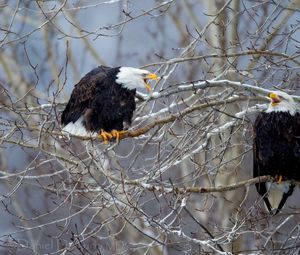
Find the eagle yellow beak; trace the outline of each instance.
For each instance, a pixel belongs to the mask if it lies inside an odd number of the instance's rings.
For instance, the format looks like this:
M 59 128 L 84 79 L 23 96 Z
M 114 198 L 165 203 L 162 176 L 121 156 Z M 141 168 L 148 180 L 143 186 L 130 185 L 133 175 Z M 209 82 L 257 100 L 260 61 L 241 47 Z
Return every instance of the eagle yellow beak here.
M 157 80 L 158 80 L 158 76 L 156 74 L 152 73 L 148 74 L 146 77 L 146 79 Z
M 151 86 L 147 83 L 147 81 L 148 79 L 153 80 L 158 80 L 158 76 L 156 74 L 152 73 L 151 73 L 147 75 L 144 80 L 145 81 L 145 85 L 148 91 L 151 92 L 152 92 Z
M 268 96 L 271 100 L 271 105 L 274 106 L 281 102 L 280 97 L 279 99 L 278 95 L 273 92 L 271 92 L 271 94 L 270 92 Z

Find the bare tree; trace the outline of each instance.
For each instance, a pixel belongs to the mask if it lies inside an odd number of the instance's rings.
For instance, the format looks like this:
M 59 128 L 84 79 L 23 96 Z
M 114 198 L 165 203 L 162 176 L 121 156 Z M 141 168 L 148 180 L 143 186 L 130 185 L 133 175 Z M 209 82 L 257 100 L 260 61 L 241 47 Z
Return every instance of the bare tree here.
M 254 186 L 260 178 L 252 178 L 252 126 L 256 113 L 265 109 L 268 103 L 265 97 L 271 89 L 281 89 L 293 95 L 297 101 L 300 59 L 299 50 L 299 0 L 287 1 L 217 0 L 213 1 L 173 0 L 160 1 L 152 0 L 111 0 L 85 1 L 65 0 L 57 1 L 0 1 L 1 20 L 0 25 L 0 150 L 1 247 L 1 251 L 13 254 L 245 254 L 298 254 L 300 250 L 298 204 L 299 190 L 295 191 L 282 212 L 274 217 L 268 214 Z M 60 116 L 74 86 L 82 76 L 98 65 L 143 67 L 157 73 L 161 78 L 155 85 L 153 94 L 149 95 L 140 90 L 136 97 L 137 107 L 132 126 L 119 143 L 104 144 L 100 138 L 66 136 L 61 133 Z M 269 180 L 270 176 L 264 176 L 260 180 Z

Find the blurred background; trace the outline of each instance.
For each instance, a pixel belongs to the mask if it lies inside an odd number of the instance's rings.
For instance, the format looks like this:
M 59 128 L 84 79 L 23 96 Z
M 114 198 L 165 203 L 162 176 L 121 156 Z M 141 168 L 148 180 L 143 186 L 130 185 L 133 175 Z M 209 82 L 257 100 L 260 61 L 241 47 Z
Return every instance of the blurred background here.
M 297 187 L 280 214 L 272 216 L 267 212 L 253 184 L 229 191 L 200 192 L 200 187 L 224 187 L 252 178 L 252 126 L 257 112 L 266 109 L 268 102 L 265 97 L 270 89 L 283 90 L 290 94 L 299 95 L 300 39 L 300 1 L 182 0 L 157 1 L 153 0 L 90 0 L 78 1 L 0 0 L 0 216 L 0 251 L 5 254 L 298 254 L 300 249 L 299 232 L 299 191 Z M 131 131 L 155 123 L 152 129 L 137 137 L 124 139 L 119 143 L 103 144 L 100 139 L 90 140 L 61 136 L 60 116 L 75 84 L 88 72 L 99 65 L 140 67 L 156 73 L 161 77 L 160 81 L 152 84 L 154 95 L 139 90 L 137 98 L 137 106 Z

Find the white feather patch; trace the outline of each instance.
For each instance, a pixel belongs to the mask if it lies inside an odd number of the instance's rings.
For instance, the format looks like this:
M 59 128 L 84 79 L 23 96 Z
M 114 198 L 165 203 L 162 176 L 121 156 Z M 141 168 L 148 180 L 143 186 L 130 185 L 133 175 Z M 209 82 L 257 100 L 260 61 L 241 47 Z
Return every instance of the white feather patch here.
M 283 182 L 279 184 L 274 182 L 266 182 L 266 186 L 268 193 L 268 199 L 273 209 L 277 209 L 282 199 L 283 195 L 283 194 L 288 192 L 290 187 L 290 183 L 287 183 Z
M 93 132 L 91 132 L 87 131 L 83 124 L 83 117 L 81 116 L 75 123 L 71 122 L 66 125 L 62 130 L 64 132 L 66 132 L 72 135 L 79 136 L 93 136 L 91 137 L 97 136 L 97 133 Z

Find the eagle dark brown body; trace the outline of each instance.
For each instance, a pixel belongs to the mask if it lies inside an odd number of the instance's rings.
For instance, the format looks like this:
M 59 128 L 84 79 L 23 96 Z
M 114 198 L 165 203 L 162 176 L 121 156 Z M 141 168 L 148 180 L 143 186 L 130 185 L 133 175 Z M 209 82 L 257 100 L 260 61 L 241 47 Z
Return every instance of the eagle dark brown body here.
M 61 116 L 61 123 L 65 126 L 70 123 L 74 123 L 82 117 L 82 125 L 85 127 L 86 131 L 96 132 L 100 132 L 101 129 L 108 132 L 115 130 L 124 130 L 124 124 L 128 127 L 131 123 L 133 113 L 136 107 L 135 102 L 135 98 L 136 90 L 130 90 L 121 86 L 120 84 L 116 83 L 116 76 L 119 72 L 119 68 L 110 68 L 101 66 L 91 71 L 82 78 L 78 84 L 76 84 L 66 107 Z

